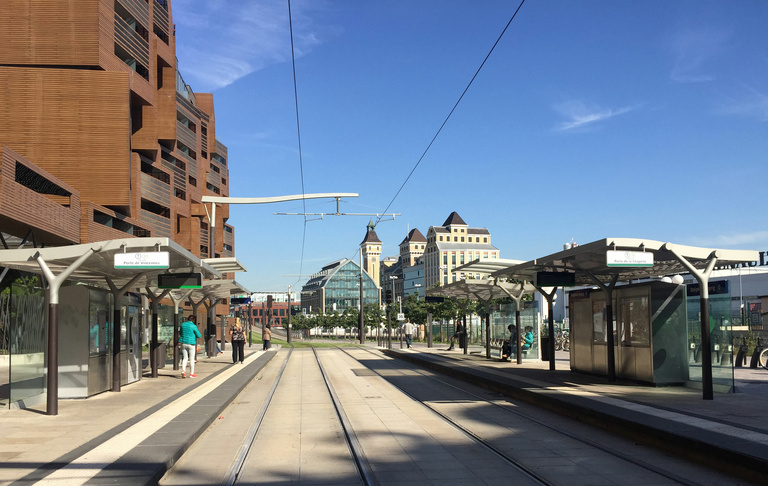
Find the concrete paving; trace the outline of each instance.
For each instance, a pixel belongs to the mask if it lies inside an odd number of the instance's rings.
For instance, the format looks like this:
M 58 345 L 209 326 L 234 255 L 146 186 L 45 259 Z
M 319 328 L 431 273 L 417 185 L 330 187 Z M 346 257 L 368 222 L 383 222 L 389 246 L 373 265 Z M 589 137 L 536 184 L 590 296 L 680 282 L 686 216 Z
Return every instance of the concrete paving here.
M 107 392 L 85 400 L 60 400 L 58 416 L 45 416 L 43 407 L 24 410 L 0 410 L 0 484 L 80 484 L 84 483 L 153 484 L 172 466 L 206 429 L 234 408 L 239 412 L 239 421 L 227 426 L 244 428 L 258 411 L 254 407 L 226 407 L 231 404 L 255 404 L 270 378 L 255 379 L 276 352 L 262 352 L 255 347 L 247 348 L 245 365 L 233 365 L 228 354 L 198 361 L 197 379 L 184 379 L 169 367 L 160 370 L 158 379 L 145 378 L 123 388 L 120 393 Z M 623 382 L 610 383 L 599 377 L 569 372 L 567 359 L 557 359 L 558 371 L 549 371 L 546 362 L 527 361 L 522 364 L 486 360 L 483 356 L 416 344 L 413 349 L 402 349 L 395 342 L 389 353 L 540 405 L 645 440 L 685 453 L 693 459 L 714 463 L 757 482 L 768 483 L 768 369 L 736 369 L 738 393 L 716 394 L 714 401 L 702 400 L 700 391 L 678 387 L 656 388 Z M 353 378 L 336 376 L 335 381 L 342 384 L 338 393 L 362 395 L 370 390 L 358 389 Z M 233 456 L 223 450 L 211 460 L 223 462 L 218 469 L 227 470 L 223 463 Z M 438 460 L 434 470 L 419 470 L 425 477 L 441 473 Z M 278 426 L 282 419 L 273 419 L 274 434 L 289 433 Z M 234 443 L 230 435 L 222 433 L 223 443 Z M 299 399 L 286 394 L 285 406 Z M 396 423 L 367 425 L 398 428 Z M 255 395 L 251 398 L 240 392 L 250 389 Z M 409 444 L 403 443 L 397 446 L 407 452 Z M 299 430 L 312 423 L 305 420 Z
M 197 378 L 182 378 L 180 371 L 173 371 L 170 365 L 160 369 L 156 379 L 146 377 L 135 383 L 123 387 L 120 393 L 107 392 L 84 400 L 60 400 L 58 416 L 45 416 L 45 404 L 33 408 L 0 410 L 0 484 L 82 484 L 88 481 L 105 482 L 112 484 L 151 484 L 156 482 L 256 374 L 275 355 L 274 351 L 264 352 L 254 346 L 246 349 L 246 359 L 243 365 L 232 364 L 229 352 L 214 358 L 200 358 L 196 367 Z

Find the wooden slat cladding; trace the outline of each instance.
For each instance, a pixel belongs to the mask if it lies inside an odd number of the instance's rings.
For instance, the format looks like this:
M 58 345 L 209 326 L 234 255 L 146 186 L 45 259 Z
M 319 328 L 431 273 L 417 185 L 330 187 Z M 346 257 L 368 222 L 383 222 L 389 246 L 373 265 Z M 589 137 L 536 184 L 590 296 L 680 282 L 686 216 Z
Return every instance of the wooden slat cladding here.
M 149 58 L 149 43 L 146 41 L 122 19 L 119 15 L 115 14 L 114 18 L 115 22 L 115 42 L 120 46 L 135 59 L 142 64 L 145 68 L 149 69 L 150 65 Z
M 166 34 L 170 36 L 171 35 L 170 18 L 169 13 L 157 0 L 153 0 L 153 6 L 152 10 L 153 18 L 153 23 L 159 28 Z
M 80 196 L 77 190 L 36 166 L 8 147 L 3 147 L 0 160 L 0 229 L 17 236 L 25 236 L 29 229 L 33 229 L 41 243 L 58 245 L 80 243 Z M 20 172 L 24 173 L 18 181 L 17 176 Z M 18 171 L 20 165 L 24 171 Z
M 171 204 L 171 189 L 169 185 L 152 177 L 151 175 L 143 173 L 141 175 L 141 197 L 149 200 L 169 208 Z
M 130 189 L 129 181 L 130 139 L 129 93 L 127 76 L 123 73 L 92 71 L 0 67 L 0 140 L 0 144 L 14 148 L 37 166 L 53 174 L 80 190 L 83 199 L 107 206 L 128 206 Z
M 196 134 L 179 121 L 177 121 L 177 140 L 179 141 L 188 147 L 193 149 L 199 152 L 197 148 L 197 139 Z
M 3 0 L 0 7 L 0 64 L 33 65 L 99 66 L 99 0 L 53 1 Z
M 126 217 L 115 212 L 107 208 L 91 203 L 87 203 L 83 206 L 81 221 L 81 232 L 84 243 L 134 237 L 155 236 L 147 224 L 141 222 L 135 219 Z M 108 223 L 112 226 L 108 226 L 98 221 L 97 213 L 114 219 Z M 131 232 L 122 231 L 121 226 L 129 228 Z
M 149 75 L 147 80 L 132 69 L 121 59 L 115 55 L 115 48 L 116 44 L 114 0 L 100 0 L 98 10 L 99 14 L 98 18 L 99 66 L 103 69 L 109 71 L 124 72 L 128 75 L 130 89 L 147 104 L 153 104 L 155 92 L 153 81 L 154 64 L 153 53 L 149 51 L 149 65 L 145 66 L 149 69 Z
M 147 2 L 143 0 L 117 0 L 115 1 L 124 7 L 141 25 L 149 31 L 151 31 L 151 27 L 149 19 L 149 6 Z

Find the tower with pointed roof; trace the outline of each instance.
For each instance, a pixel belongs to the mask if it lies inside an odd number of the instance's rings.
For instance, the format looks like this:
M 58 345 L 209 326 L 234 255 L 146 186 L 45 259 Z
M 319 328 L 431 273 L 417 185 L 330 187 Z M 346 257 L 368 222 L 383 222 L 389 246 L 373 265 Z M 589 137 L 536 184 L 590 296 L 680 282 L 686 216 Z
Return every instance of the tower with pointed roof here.
M 414 228 L 408 234 L 400 244 L 399 246 L 400 254 L 400 260 L 403 268 L 415 265 L 416 261 L 425 251 L 427 240 L 418 229 Z
M 382 243 L 375 231 L 375 226 L 372 220 L 368 223 L 366 235 L 360 245 L 362 250 L 363 258 L 363 268 L 375 282 L 377 287 L 380 287 L 380 260 Z

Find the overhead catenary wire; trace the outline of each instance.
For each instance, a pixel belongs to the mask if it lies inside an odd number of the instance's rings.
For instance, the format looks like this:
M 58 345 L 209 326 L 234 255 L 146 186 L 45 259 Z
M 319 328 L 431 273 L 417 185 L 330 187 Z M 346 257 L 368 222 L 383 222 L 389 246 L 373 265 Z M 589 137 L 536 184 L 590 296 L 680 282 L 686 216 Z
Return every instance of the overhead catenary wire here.
M 295 53 L 292 23 L 291 1 L 288 0 L 288 7 L 289 27 L 291 47 L 291 52 L 294 92 L 295 105 L 298 147 L 300 169 L 301 187 L 302 195 L 306 194 L 305 189 L 303 173 L 303 160 L 301 140 L 300 120 L 299 111 L 298 93 L 295 58 Z M 303 274 L 303 266 L 307 226 L 308 219 L 304 215 L 304 220 L 301 249 L 300 267 L 298 274 Z M 302 198 L 304 213 L 306 213 L 306 200 Z M 297 280 L 294 285 L 300 281 Z
M 483 67 L 489 58 L 525 2 L 525 0 L 521 0 L 519 5 L 478 68 L 449 113 L 437 131 L 420 157 L 392 199 L 387 206 L 380 214 L 386 214 L 414 173 L 441 132 L 469 89 Z M 374 228 L 381 220 L 380 216 L 374 224 Z

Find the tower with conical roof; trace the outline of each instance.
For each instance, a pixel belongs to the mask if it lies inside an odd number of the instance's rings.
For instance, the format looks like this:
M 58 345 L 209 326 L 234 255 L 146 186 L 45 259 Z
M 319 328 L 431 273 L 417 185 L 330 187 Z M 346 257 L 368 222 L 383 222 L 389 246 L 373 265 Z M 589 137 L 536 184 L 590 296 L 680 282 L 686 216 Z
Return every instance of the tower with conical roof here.
M 372 219 L 367 226 L 367 230 L 366 235 L 360 245 L 362 250 L 363 258 L 363 267 L 379 288 L 380 286 L 380 259 L 382 242 L 378 237 L 375 231 L 375 226 Z

